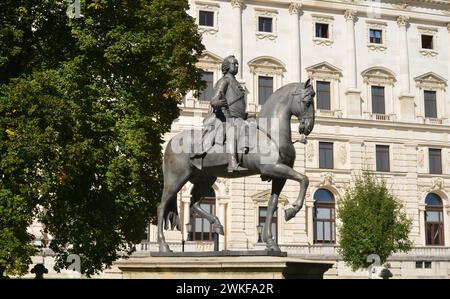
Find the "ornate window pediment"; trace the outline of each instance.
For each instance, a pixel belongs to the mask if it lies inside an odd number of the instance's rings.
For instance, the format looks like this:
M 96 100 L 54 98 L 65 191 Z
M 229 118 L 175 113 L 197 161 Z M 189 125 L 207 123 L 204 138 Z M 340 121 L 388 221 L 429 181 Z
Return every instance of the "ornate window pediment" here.
M 280 61 L 272 57 L 268 57 L 264 56 L 263 57 L 259 57 L 252 60 L 248 63 L 249 68 L 251 73 L 257 73 L 261 75 L 268 75 L 266 76 L 275 75 L 282 75 L 285 70 L 285 64 Z
M 272 92 L 276 90 L 282 86 L 283 75 L 286 70 L 285 68 L 285 64 L 279 60 L 273 57 L 265 56 L 262 56 L 255 58 L 248 62 L 249 69 L 252 76 L 253 77 L 252 82 L 249 86 L 250 94 L 252 95 L 248 102 L 249 104 L 248 108 L 249 112 L 258 112 L 261 107 L 260 103 L 260 77 L 271 77 L 272 83 Z M 264 93 L 261 93 L 261 96 L 264 97 Z
M 396 81 L 395 76 L 395 74 L 390 70 L 386 68 L 382 67 L 372 67 L 362 72 L 361 74 L 364 80 L 364 83 L 371 85 L 389 85 L 393 86 Z
M 447 80 L 444 78 L 432 72 L 430 72 L 423 75 L 419 76 L 413 79 L 417 82 L 416 83 L 417 87 L 424 89 L 444 89 L 447 85 Z
M 206 72 L 212 73 L 212 80 L 213 84 L 218 81 L 222 74 L 221 70 L 221 66 L 223 61 L 223 58 L 213 53 L 208 51 L 204 51 L 196 64 L 196 67 Z M 209 109 L 210 105 L 209 102 L 203 101 L 196 97 L 194 92 L 190 91 L 186 96 L 182 104 L 186 107 L 205 109 Z
M 444 110 L 445 112 L 445 89 L 447 85 L 447 80 L 433 72 L 429 72 L 415 78 L 416 86 L 419 91 L 418 108 L 418 116 L 424 118 L 425 123 L 436 124 L 442 124 L 442 122 L 445 117 Z
M 428 190 L 433 191 L 440 191 L 444 190 L 444 180 L 442 178 L 438 177 L 432 180 L 431 188 Z
M 267 204 L 267 203 L 270 198 L 271 194 L 271 190 L 270 189 L 255 194 L 252 196 L 251 197 L 254 202 L 258 204 Z M 281 194 L 280 193 L 278 201 L 281 205 L 285 205 L 289 203 L 288 199 L 285 195 Z
M 391 121 L 396 117 L 392 108 L 392 103 L 394 84 L 396 82 L 395 73 L 387 68 L 379 66 L 375 66 L 367 69 L 361 73 L 361 75 L 365 84 L 366 93 L 365 108 L 365 114 L 370 119 L 378 121 Z
M 315 98 L 317 107 L 317 111 L 319 116 L 323 116 L 340 117 L 341 113 L 338 105 L 339 101 L 338 96 L 339 98 L 339 82 L 342 75 L 342 70 L 338 68 L 327 62 L 322 62 L 306 68 L 309 77 L 314 81 L 315 87 L 317 94 Z M 327 84 L 328 88 L 323 89 L 324 85 L 323 84 Z M 321 82 L 319 87 L 319 85 L 319 81 L 323 81 Z
M 218 68 L 216 67 L 221 65 L 224 59 L 208 51 L 204 51 L 200 57 L 199 60 L 196 65 L 199 68 L 206 71 L 212 71 L 217 69 Z
M 307 68 L 306 69 L 308 73 L 309 77 L 314 78 L 312 79 L 327 80 L 339 80 L 339 79 L 342 75 L 342 70 L 334 66 L 327 62 L 322 62 L 317 64 L 316 64 Z
M 325 172 L 321 174 L 321 180 L 319 184 L 318 183 L 318 187 L 328 187 L 333 185 L 334 177 L 333 173 L 329 172 Z

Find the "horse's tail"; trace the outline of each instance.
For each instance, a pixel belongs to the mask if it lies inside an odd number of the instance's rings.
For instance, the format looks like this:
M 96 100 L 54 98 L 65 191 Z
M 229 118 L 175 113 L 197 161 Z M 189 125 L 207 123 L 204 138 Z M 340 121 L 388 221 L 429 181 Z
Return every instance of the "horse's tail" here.
M 167 231 L 170 224 L 170 229 L 173 230 L 175 229 L 180 230 L 180 222 L 178 210 L 177 205 L 177 198 L 176 194 L 171 196 L 168 200 L 167 207 L 164 214 L 164 226 Z M 170 176 L 169 174 L 170 172 L 168 160 L 173 154 L 171 148 L 172 138 L 167 145 L 164 156 L 162 162 L 162 167 L 164 184 L 163 195 L 164 196 L 164 192 L 168 192 L 170 182 L 169 180 Z
M 189 137 L 189 132 L 183 131 L 170 139 L 166 147 L 162 165 L 164 184 L 162 200 L 166 202 L 164 213 L 164 225 L 165 229 L 169 228 L 180 230 L 180 219 L 177 204 L 177 194 L 192 174 L 192 169 L 191 162 L 189 158 L 189 153 L 186 153 L 187 148 L 183 148 L 183 143 L 192 143 L 190 135 Z

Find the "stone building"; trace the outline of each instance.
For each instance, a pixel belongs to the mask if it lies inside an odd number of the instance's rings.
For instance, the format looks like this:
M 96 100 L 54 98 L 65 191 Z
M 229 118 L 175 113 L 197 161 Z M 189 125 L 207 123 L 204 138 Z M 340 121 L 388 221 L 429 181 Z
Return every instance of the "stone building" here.
M 450 72 L 450 1 L 353 1 L 221 0 L 191 0 L 189 13 L 197 20 L 206 50 L 198 64 L 203 70 L 208 86 L 197 99 L 188 93 L 183 103 L 181 115 L 174 124 L 166 139 L 185 129 L 201 127 L 203 118 L 207 113 L 213 85 L 222 76 L 220 67 L 223 58 L 231 54 L 236 56 L 240 64 L 238 79 L 246 91 L 247 111 L 255 113 L 273 91 L 288 83 L 313 79 L 316 92 L 316 125 L 306 145 L 296 143 L 296 170 L 309 176 L 310 181 L 305 206 L 291 222 L 284 222 L 283 211 L 297 196 L 299 189 L 297 182 L 288 181 L 281 196 L 274 226 L 282 249 L 291 254 L 307 258 L 337 261 L 335 267 L 327 273 L 327 277 L 368 277 L 366 272 L 352 273 L 339 259 L 335 249 L 340 237 L 336 233 L 335 203 L 352 181 L 352 176 L 367 167 L 386 179 L 392 193 L 403 202 L 405 212 L 414 221 L 410 236 L 415 248 L 407 254 L 396 254 L 389 260 L 394 277 L 450 277 L 450 122 L 450 91 L 448 87 Z M 263 248 L 259 238 L 258 228 L 265 220 L 265 210 L 272 185 L 255 176 L 237 179 L 218 179 L 209 194 L 205 194 L 204 207 L 215 212 L 225 226 L 225 237 L 220 238 L 221 249 L 233 250 Z M 182 239 L 186 250 L 212 250 L 211 229 L 207 221 L 189 214 L 190 186 L 189 182 L 179 193 L 180 213 L 184 224 L 182 232 L 167 232 L 175 250 L 181 250 Z M 150 226 L 147 241 L 139 248 L 145 250 L 156 249 L 156 227 Z
M 298 183 L 288 181 L 280 197 L 276 220 L 272 223 L 281 248 L 291 255 L 312 259 L 336 261 L 335 266 L 325 274 L 329 278 L 367 277 L 367 271 L 353 272 L 340 260 L 336 250 L 339 238 L 335 216 L 336 202 L 352 182 L 352 177 L 367 167 L 386 179 L 392 193 L 402 201 L 406 214 L 414 221 L 410 237 L 414 243 L 414 249 L 406 254 L 395 254 L 389 260 L 394 278 L 450 277 L 450 89 L 447 84 L 450 73 L 450 0 L 385 1 L 331 0 L 320 1 L 256 0 L 189 0 L 191 15 L 196 18 L 206 49 L 198 64 L 203 71 L 207 87 L 197 99 L 189 93 L 181 105 L 181 114 L 166 137 L 166 141 L 182 130 L 201 127 L 203 118 L 208 112 L 213 85 L 221 76 L 221 64 L 226 55 L 235 54 L 240 64 L 238 79 L 246 91 L 247 111 L 255 114 L 273 91 L 288 83 L 313 80 L 316 93 L 316 125 L 306 144 L 296 143 L 296 170 L 309 176 L 310 182 L 305 205 L 297 216 L 289 222 L 284 221 L 284 210 L 298 196 Z M 258 230 L 264 222 L 271 185 L 255 176 L 237 179 L 218 179 L 203 201 L 203 206 L 217 214 L 225 229 L 225 236 L 220 236 L 220 249 L 234 250 L 263 249 Z M 188 183 L 179 193 L 179 210 L 183 224 L 181 232 L 167 232 L 166 237 L 174 251 L 213 250 L 211 227 L 206 220 L 190 214 L 189 204 L 192 185 Z M 138 255 L 156 249 L 156 226 L 150 226 L 142 243 L 137 246 Z M 294 129 L 293 141 L 300 138 Z M 113 271 L 112 276 L 121 274 Z

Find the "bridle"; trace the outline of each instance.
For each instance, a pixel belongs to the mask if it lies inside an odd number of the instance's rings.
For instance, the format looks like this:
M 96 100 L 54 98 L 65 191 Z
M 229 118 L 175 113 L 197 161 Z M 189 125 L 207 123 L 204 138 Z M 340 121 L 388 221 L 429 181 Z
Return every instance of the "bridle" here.
M 294 92 L 293 95 L 292 100 L 296 102 L 298 111 L 298 115 L 297 116 L 299 119 L 299 131 L 301 127 L 305 127 L 305 126 L 306 121 L 311 121 L 314 117 L 314 115 L 309 115 L 305 116 L 304 114 L 309 107 L 309 106 L 313 104 L 314 94 L 314 90 L 313 90 L 311 85 L 310 84 L 307 88 L 303 88 L 299 91 L 298 92 Z M 306 135 L 302 134 L 301 135 L 301 139 L 299 140 L 294 141 L 293 143 L 300 142 L 306 144 Z M 295 99 L 295 95 L 300 95 L 299 99 L 297 100 Z
M 293 95 L 292 99 L 295 100 L 295 95 L 300 95 L 300 99 L 296 101 L 298 113 L 300 114 L 296 117 L 300 117 L 301 113 L 305 111 L 302 110 L 306 110 L 305 107 L 307 108 L 313 103 L 314 95 L 314 91 L 313 91 L 311 86 L 310 85 L 307 89 L 303 89 L 299 92 L 294 92 Z M 311 119 L 314 117 L 312 116 L 302 116 L 302 119 Z M 302 106 L 303 103 L 303 108 Z

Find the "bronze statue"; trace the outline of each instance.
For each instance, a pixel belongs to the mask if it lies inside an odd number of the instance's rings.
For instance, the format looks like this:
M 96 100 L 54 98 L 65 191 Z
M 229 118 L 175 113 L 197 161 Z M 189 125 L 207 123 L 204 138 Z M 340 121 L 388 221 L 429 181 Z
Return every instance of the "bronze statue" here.
M 228 165 L 228 172 L 232 172 L 239 169 L 236 154 L 237 154 L 236 129 L 242 125 L 243 121 L 246 117 L 246 111 L 245 92 L 235 77 L 238 72 L 238 62 L 235 56 L 229 56 L 224 59 L 222 66 L 222 72 L 224 75 L 216 84 L 213 97 L 211 100 L 211 106 L 213 107 L 216 114 L 222 114 L 226 119 L 226 149 Z
M 262 107 L 258 117 L 244 121 L 245 115 L 244 94 L 234 76 L 237 71 L 237 60 L 230 55 L 224 62 L 224 77 L 217 83 L 214 97 L 211 103 L 215 111 L 206 119 L 205 124 L 219 129 L 222 125 L 219 109 L 228 121 L 231 117 L 238 136 L 235 141 L 238 145 L 238 159 L 243 168 L 236 168 L 233 159 L 225 149 L 231 137 L 227 136 L 227 141 L 223 145 L 223 138 L 215 138 L 214 134 L 221 130 L 187 130 L 178 134 L 170 140 L 165 151 L 163 168 L 164 176 L 164 186 L 161 203 L 158 208 L 158 240 L 160 252 L 171 252 L 164 236 L 164 228 L 179 229 L 180 221 L 177 209 L 177 194 L 188 180 L 193 184 L 191 203 L 191 209 L 211 222 L 215 232 L 223 234 L 223 228 L 217 216 L 211 214 L 201 208 L 199 200 L 204 193 L 211 188 L 218 177 L 234 178 L 259 174 L 263 180 L 272 180 L 272 191 L 268 203 L 266 223 L 263 228 L 262 239 L 269 251 L 281 251 L 273 237 L 270 223 L 277 208 L 278 199 L 287 179 L 297 181 L 300 185 L 299 195 L 291 208 L 285 209 L 285 220 L 289 221 L 299 212 L 303 205 L 306 191 L 309 183 L 307 176 L 294 170 L 295 150 L 291 137 L 291 116 L 297 116 L 299 123 L 299 133 L 305 137 L 313 130 L 315 113 L 313 100 L 315 93 L 309 79 L 306 83 L 292 83 L 282 87 L 273 93 Z M 204 146 L 205 131 L 212 132 L 212 141 L 208 146 Z M 255 129 L 253 134 L 247 134 L 245 128 Z M 253 138 L 256 142 L 242 142 L 249 137 Z M 194 148 L 196 144 L 203 145 L 200 150 Z M 236 118 L 241 124 L 236 129 Z M 234 154 L 237 147 L 233 144 Z M 180 152 L 180 145 L 184 150 Z

